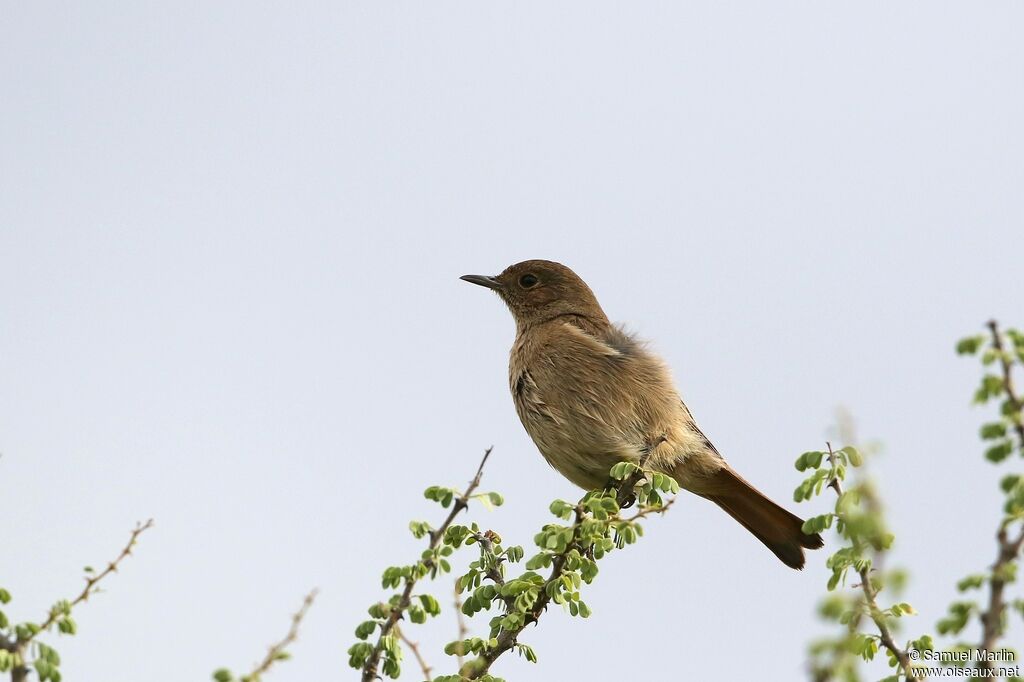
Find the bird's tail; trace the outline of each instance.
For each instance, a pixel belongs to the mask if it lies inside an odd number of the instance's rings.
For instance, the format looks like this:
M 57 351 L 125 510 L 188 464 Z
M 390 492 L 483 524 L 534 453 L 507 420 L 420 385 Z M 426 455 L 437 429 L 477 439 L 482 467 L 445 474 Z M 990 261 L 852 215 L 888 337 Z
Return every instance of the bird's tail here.
M 805 534 L 802 530 L 803 520 L 776 504 L 728 467 L 724 467 L 710 477 L 700 494 L 714 502 L 742 525 L 775 554 L 787 566 L 799 570 L 804 567 L 805 561 L 803 549 L 818 549 L 824 544 L 820 534 Z

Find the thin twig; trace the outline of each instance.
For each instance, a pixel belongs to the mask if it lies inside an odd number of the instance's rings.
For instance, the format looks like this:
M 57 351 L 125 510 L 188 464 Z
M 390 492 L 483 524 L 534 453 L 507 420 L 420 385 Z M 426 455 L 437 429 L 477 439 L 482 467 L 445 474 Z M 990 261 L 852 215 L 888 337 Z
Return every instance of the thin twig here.
M 431 682 L 432 678 L 431 675 L 432 667 L 430 667 L 422 656 L 417 643 L 411 641 L 404 633 L 400 627 L 396 627 L 394 630 L 402 642 L 411 650 L 419 665 L 422 673 L 426 682 Z
M 899 647 L 895 641 L 888 625 L 877 604 L 877 596 L 878 592 L 870 580 L 869 568 L 865 568 L 858 571 L 861 580 L 860 585 L 863 592 L 868 609 L 868 614 L 878 629 L 882 645 L 896 658 L 908 681 L 920 682 L 920 678 L 915 676 L 907 651 Z M 843 494 L 842 485 L 836 476 L 829 483 L 839 496 Z M 826 442 L 830 464 L 835 468 L 835 456 L 830 442 Z
M 626 520 L 630 522 L 634 522 L 652 515 L 662 515 L 668 511 L 670 507 L 674 504 L 677 498 L 673 497 L 665 501 L 659 507 L 649 507 L 638 511 Z
M 140 535 L 154 525 L 153 519 L 149 519 L 144 523 L 138 523 L 132 531 L 128 542 L 114 560 L 108 563 L 107 567 L 99 573 L 85 576 L 86 584 L 82 591 L 72 600 L 68 604 L 68 610 L 88 600 L 89 597 L 97 592 L 99 583 L 110 574 L 116 572 L 123 560 L 130 556 L 135 545 Z M 11 652 L 22 660 L 22 664 L 11 668 L 11 676 L 12 682 L 23 682 L 28 679 L 29 670 L 24 664 L 25 653 L 31 641 L 40 633 L 46 631 L 68 612 L 63 609 L 59 609 L 55 606 L 49 612 L 47 617 L 40 625 L 38 629 L 28 630 L 19 635 L 12 641 L 3 641 L 3 648 Z
M 992 335 L 992 344 L 998 355 L 1003 375 L 1004 391 L 1015 413 L 1019 415 L 1024 411 L 1024 401 L 1016 392 L 1014 385 L 1012 373 L 1012 363 L 1007 358 L 997 320 L 989 320 L 988 325 Z M 1018 437 L 1018 445 L 1024 449 L 1024 419 L 1013 419 L 1014 427 Z
M 398 603 L 391 610 L 388 617 L 380 629 L 380 635 L 362 669 L 362 682 L 373 682 L 378 676 L 378 668 L 386 639 L 394 629 L 406 608 L 410 605 L 412 593 L 418 579 L 414 576 L 407 579 L 406 584 Z M 450 512 L 440 527 L 430 533 L 430 541 L 427 552 L 432 552 L 441 541 L 447 529 L 458 514 L 467 508 L 469 499 L 480 483 L 484 467 L 492 450 L 490 446 L 485 452 L 475 475 L 462 495 L 456 499 Z M 427 569 L 433 568 L 433 559 L 427 558 L 423 562 Z
M 275 662 L 286 657 L 286 649 L 298 638 L 299 628 L 306 614 L 313 603 L 318 593 L 318 589 L 314 589 L 304 597 L 301 608 L 291 616 L 291 625 L 285 637 L 270 647 L 265 657 L 244 679 L 257 679 L 269 670 Z
M 464 614 L 462 610 L 463 604 L 457 583 L 454 598 L 454 603 L 457 621 L 458 642 L 464 641 L 467 637 L 469 633 Z M 456 656 L 458 668 L 461 669 L 464 663 L 464 652 L 460 646 L 456 652 Z
M 1024 526 L 1017 538 L 1011 540 L 1006 522 L 1001 522 L 997 534 L 997 557 L 992 567 L 988 604 L 986 609 L 979 616 L 982 627 L 982 635 L 979 648 L 984 651 L 992 651 L 1003 632 L 1003 617 L 1006 607 L 1004 596 L 1006 578 L 1005 567 L 1018 557 L 1024 544 Z M 1024 404 L 1015 389 L 1012 374 L 1012 363 L 1007 359 L 997 321 L 992 319 L 988 324 L 992 338 L 992 346 L 997 352 L 1003 375 L 1004 391 L 1017 416 L 1024 410 Z M 1018 447 L 1024 452 L 1024 423 L 1019 417 L 1013 420 L 1018 440 Z M 982 660 L 979 667 L 992 672 L 996 666 L 994 661 Z
M 70 602 L 71 609 L 86 600 L 97 591 L 97 585 L 106 577 L 112 573 L 117 571 L 119 566 L 124 559 L 130 556 L 139 536 L 145 531 L 153 526 L 153 520 L 149 519 L 144 523 L 139 523 L 132 531 L 128 542 L 117 557 L 107 565 L 105 569 L 98 574 L 85 576 L 86 584 L 81 593 Z M 30 633 L 25 637 L 19 637 L 18 644 L 24 645 L 31 641 L 38 633 L 49 629 L 63 613 L 56 609 L 51 609 L 46 619 L 42 622 L 38 631 Z

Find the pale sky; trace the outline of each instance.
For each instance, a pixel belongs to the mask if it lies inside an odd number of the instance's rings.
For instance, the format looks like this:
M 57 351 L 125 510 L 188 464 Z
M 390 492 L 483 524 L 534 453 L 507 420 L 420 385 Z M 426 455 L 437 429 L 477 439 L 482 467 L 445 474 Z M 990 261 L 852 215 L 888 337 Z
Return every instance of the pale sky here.
M 993 561 L 997 470 L 983 462 L 976 428 L 989 414 L 969 404 L 979 369 L 953 354 L 953 343 L 994 316 L 1019 327 L 1024 186 L 1024 5 L 999 1 L 829 4 L 803 2 L 623 3 L 4 3 L 0 34 L 0 495 L 6 504 L 0 583 L 15 595 L 5 610 L 12 619 L 40 618 L 53 601 L 78 592 L 82 566 L 112 559 L 137 520 L 157 520 L 108 589 L 78 611 L 79 636 L 45 640 L 58 647 L 69 682 L 206 679 L 220 665 L 247 670 L 281 634 L 308 588 L 322 590 L 289 661 L 268 680 L 355 679 L 344 654 L 387 565 L 412 562 L 422 549 L 405 528 L 411 518 L 439 521 L 441 510 L 420 496 L 428 484 L 465 485 L 485 447 L 495 446 L 483 486 L 506 494 L 507 506 L 475 518 L 528 550 L 553 498 L 578 495 L 541 458 L 519 423 L 506 387 L 512 320 L 495 296 L 458 280 L 463 273 L 490 274 L 526 257 L 560 260 L 589 281 L 609 315 L 638 333 L 666 358 L 702 428 L 742 475 L 803 516 L 824 511 L 827 499 L 795 509 L 793 459 L 821 446 L 839 404 L 856 414 L 862 434 L 887 444 L 875 467 L 898 540 L 891 561 L 912 569 L 908 600 L 921 610 L 906 635 L 932 631 L 961 577 Z M 823 632 L 813 611 L 826 583 L 825 550 L 801 573 L 789 570 L 713 505 L 688 495 L 632 549 L 609 559 L 584 597 L 595 613 L 583 622 L 553 609 L 522 638 L 539 652 L 538 667 L 510 655 L 495 670 L 510 680 L 625 679 L 643 669 L 669 680 L 747 674 L 784 682 L 802 677 L 807 640 Z M 455 671 L 439 645 L 456 637 L 451 608 L 438 623 L 410 629 L 440 674 Z M 448 582 L 429 587 L 449 606 Z

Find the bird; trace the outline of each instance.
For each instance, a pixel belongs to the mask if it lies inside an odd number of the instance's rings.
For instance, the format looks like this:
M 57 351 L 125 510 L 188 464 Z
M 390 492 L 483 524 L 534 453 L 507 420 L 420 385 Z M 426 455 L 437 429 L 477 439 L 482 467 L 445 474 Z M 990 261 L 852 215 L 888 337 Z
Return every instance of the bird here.
M 716 504 L 767 547 L 785 565 L 798 570 L 805 566 L 804 550 L 823 547 L 821 535 L 802 532 L 803 520 L 771 500 L 736 472 L 703 433 L 676 388 L 667 365 L 637 337 L 609 320 L 590 287 L 570 267 L 549 260 L 527 260 L 510 266 L 496 276 L 464 275 L 460 279 L 492 290 L 505 302 L 515 320 L 516 332 L 509 359 L 509 386 L 518 416 L 541 454 L 555 470 L 582 489 L 597 489 L 608 486 L 610 469 L 619 461 L 644 462 L 645 467 L 673 476 L 681 487 Z

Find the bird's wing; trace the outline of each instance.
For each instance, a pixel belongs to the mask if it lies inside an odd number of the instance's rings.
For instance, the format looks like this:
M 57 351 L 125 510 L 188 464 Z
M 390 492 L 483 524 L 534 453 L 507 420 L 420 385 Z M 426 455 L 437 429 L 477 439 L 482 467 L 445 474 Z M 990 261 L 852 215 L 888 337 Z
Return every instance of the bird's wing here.
M 693 434 L 702 440 L 704 445 L 709 452 L 721 459 L 723 459 L 721 455 L 713 444 L 700 429 L 692 415 L 689 409 L 681 399 L 680 403 L 688 418 L 687 426 Z
M 660 434 L 656 433 L 665 416 L 666 407 L 658 404 L 661 395 L 676 395 L 664 366 L 638 343 L 619 329 L 599 337 L 569 322 L 560 322 L 550 326 L 547 341 L 538 350 L 529 370 L 538 394 L 548 410 L 555 410 L 558 421 L 579 431 L 576 435 L 589 445 L 606 449 L 614 444 L 619 449 L 641 450 Z M 670 411 L 678 414 L 678 408 L 673 405 Z

